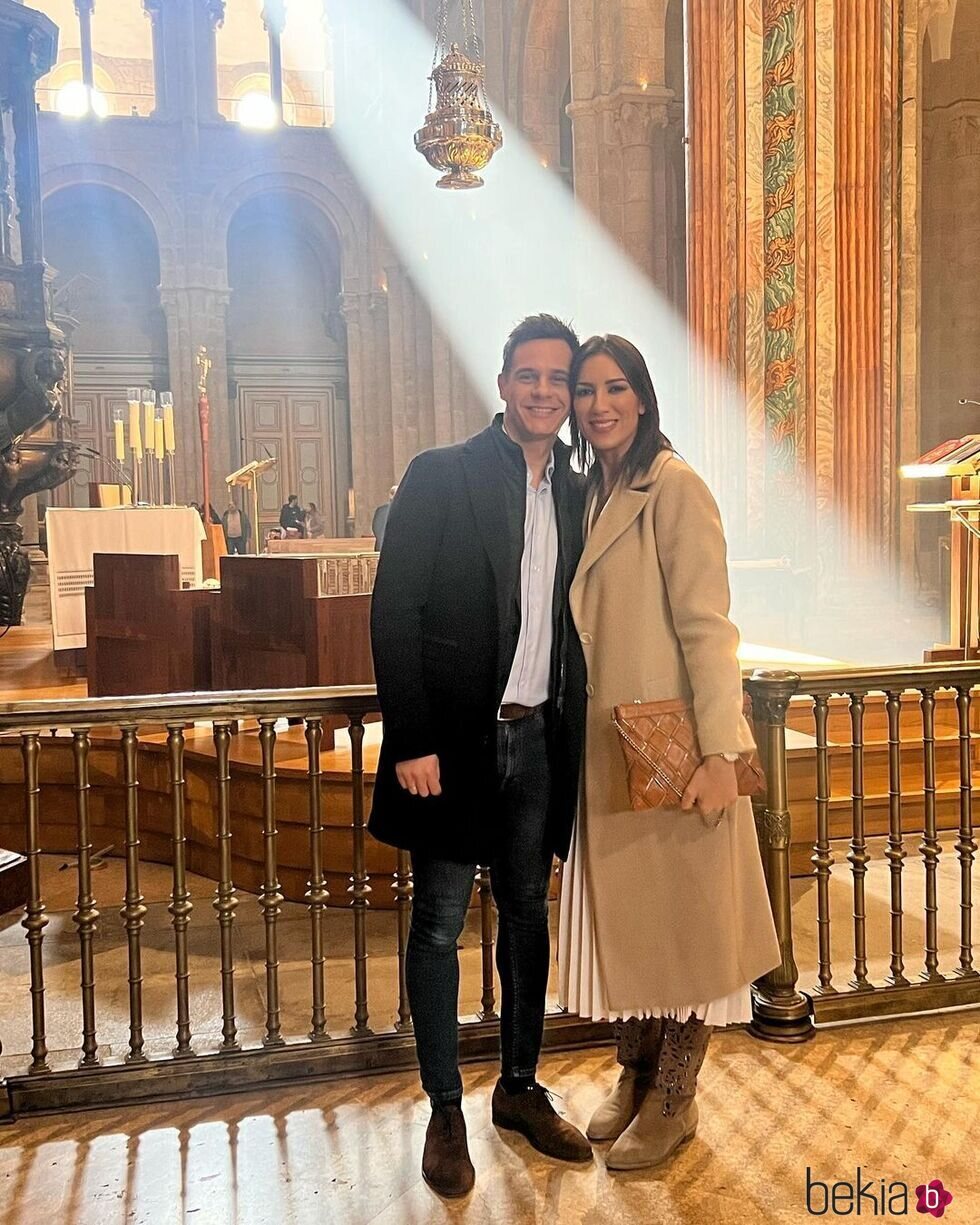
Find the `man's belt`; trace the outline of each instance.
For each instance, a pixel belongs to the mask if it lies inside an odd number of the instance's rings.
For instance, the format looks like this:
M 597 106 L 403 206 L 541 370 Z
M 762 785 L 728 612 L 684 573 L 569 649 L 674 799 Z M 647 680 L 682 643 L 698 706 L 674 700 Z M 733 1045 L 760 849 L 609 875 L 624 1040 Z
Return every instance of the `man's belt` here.
M 498 714 L 498 721 L 505 722 L 518 721 L 543 710 L 547 703 L 545 702 L 534 706 L 527 706 L 515 703 L 506 703 L 501 705 Z

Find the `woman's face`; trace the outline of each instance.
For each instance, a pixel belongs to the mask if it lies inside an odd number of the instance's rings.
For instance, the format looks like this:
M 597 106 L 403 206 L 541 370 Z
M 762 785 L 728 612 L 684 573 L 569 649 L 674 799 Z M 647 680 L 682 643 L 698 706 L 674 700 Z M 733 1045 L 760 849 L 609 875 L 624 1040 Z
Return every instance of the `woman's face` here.
M 588 358 L 581 368 L 573 394 L 573 409 L 579 429 L 599 459 L 616 463 L 621 462 L 636 436 L 640 417 L 646 410 L 616 361 L 606 353 L 598 353 Z

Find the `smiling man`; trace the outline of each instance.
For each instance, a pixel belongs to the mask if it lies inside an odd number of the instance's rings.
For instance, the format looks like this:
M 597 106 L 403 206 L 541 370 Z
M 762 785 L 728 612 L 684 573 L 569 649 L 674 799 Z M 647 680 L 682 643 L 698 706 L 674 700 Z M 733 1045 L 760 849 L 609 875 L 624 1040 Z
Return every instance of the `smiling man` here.
M 461 1107 L 462 1085 L 458 1065 L 458 942 L 471 898 L 476 864 L 488 865 L 499 919 L 497 957 L 501 986 L 501 1076 L 493 1096 L 493 1122 L 521 1133 L 541 1152 L 565 1161 L 589 1161 L 592 1150 L 583 1136 L 557 1114 L 535 1076 L 540 1049 L 550 960 L 548 896 L 553 856 L 567 856 L 576 801 L 585 699 L 581 647 L 570 627 L 567 593 L 581 550 L 584 481 L 569 466 L 570 450 L 556 437 L 570 410 L 569 367 L 578 342 L 570 326 L 547 314 L 523 319 L 507 340 L 497 387 L 505 408 L 488 427 L 465 443 L 422 453 L 410 464 L 391 506 L 372 603 L 372 643 L 384 731 L 369 829 L 378 839 L 412 852 L 414 899 L 406 970 L 422 1084 L 433 1105 L 421 1168 L 431 1187 L 447 1197 L 465 1194 L 475 1182 Z

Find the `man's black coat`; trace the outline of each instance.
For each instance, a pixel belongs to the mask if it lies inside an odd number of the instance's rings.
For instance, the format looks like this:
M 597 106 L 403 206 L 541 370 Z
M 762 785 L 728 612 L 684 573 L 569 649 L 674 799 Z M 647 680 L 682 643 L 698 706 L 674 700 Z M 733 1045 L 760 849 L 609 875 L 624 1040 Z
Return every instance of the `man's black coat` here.
M 411 463 L 392 503 L 372 603 L 372 646 L 384 731 L 369 829 L 382 842 L 460 862 L 489 862 L 495 849 L 496 717 L 514 657 L 520 629 L 520 569 L 523 549 L 527 475 L 523 451 L 502 433 L 500 414 L 487 429 L 461 444 L 424 452 Z M 581 648 L 568 611 L 568 590 L 581 552 L 585 481 L 569 467 L 570 448 L 555 441 L 553 486 L 559 547 L 553 606 L 553 637 L 547 734 L 552 780 L 548 832 L 553 852 L 566 858 L 577 801 L 585 708 L 585 671 Z M 432 754 L 439 755 L 441 797 L 412 797 L 396 780 L 395 763 Z

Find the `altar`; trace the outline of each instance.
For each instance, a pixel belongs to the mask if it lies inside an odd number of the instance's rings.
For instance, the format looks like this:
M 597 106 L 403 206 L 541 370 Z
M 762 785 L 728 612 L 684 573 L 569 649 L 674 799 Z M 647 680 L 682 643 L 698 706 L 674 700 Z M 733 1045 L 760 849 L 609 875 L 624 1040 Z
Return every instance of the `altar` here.
M 86 644 L 85 588 L 93 583 L 93 555 L 97 553 L 111 554 L 175 554 L 179 559 L 181 585 L 200 586 L 203 580 L 201 543 L 206 537 L 200 516 L 193 507 L 151 507 L 69 508 L 49 507 L 46 516 L 53 646 L 56 651 L 83 648 Z

